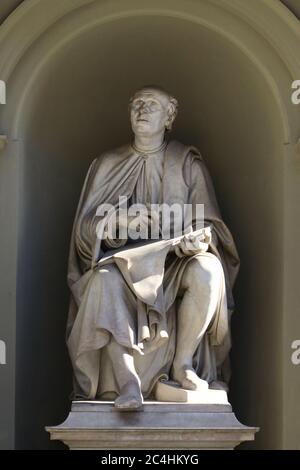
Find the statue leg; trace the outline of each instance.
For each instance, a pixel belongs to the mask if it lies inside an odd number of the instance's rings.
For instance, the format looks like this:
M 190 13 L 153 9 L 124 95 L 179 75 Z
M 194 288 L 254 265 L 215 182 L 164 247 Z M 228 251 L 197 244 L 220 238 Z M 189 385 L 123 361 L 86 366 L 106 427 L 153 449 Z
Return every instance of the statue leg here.
M 96 294 L 96 299 L 93 304 L 98 307 L 95 311 L 95 321 L 91 324 L 95 334 L 98 336 L 103 329 L 111 334 L 109 342 L 106 346 L 112 365 L 110 373 L 114 375 L 115 380 L 119 396 L 115 401 L 115 406 L 120 409 L 135 409 L 141 407 L 143 403 L 143 398 L 141 392 L 141 383 L 135 368 L 133 356 L 133 350 L 130 346 L 135 341 L 134 334 L 136 327 L 136 299 L 124 279 L 116 265 L 109 265 L 98 271 L 92 290 Z
M 112 337 L 108 347 L 108 351 L 113 363 L 113 370 L 119 391 L 119 396 L 115 401 L 115 406 L 120 409 L 133 409 L 140 408 L 143 403 L 143 398 L 141 392 L 141 383 L 135 369 L 133 354 L 131 350 L 119 344 Z
M 220 289 L 223 273 L 222 267 L 220 262 L 216 257 L 200 256 L 196 258 L 192 259 L 187 265 L 181 281 L 180 291 L 182 298 L 177 314 L 177 330 L 176 351 L 172 369 L 172 378 L 181 384 L 182 387 L 189 390 L 208 389 L 208 383 L 197 376 L 192 363 L 194 354 L 215 315 L 220 293 Z

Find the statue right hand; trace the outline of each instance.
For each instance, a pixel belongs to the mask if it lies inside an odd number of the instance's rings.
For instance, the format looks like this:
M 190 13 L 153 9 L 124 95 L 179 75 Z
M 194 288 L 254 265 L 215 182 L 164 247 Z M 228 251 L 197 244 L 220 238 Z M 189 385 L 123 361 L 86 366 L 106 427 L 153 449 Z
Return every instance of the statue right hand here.
M 134 240 L 141 238 L 147 238 L 150 220 L 147 214 L 142 213 L 138 215 L 129 215 L 125 213 L 124 215 L 118 213 L 116 217 L 111 220 L 109 230 L 107 226 L 106 228 L 107 238 L 110 240 L 116 240 L 114 239 L 123 240 L 127 240 L 130 238 Z

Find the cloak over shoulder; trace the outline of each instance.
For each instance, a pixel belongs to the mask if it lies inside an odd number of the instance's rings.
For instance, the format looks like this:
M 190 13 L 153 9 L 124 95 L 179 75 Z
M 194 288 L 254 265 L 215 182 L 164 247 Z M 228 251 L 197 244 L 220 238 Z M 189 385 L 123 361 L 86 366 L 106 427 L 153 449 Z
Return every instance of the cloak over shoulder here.
M 81 301 L 84 290 L 105 250 L 101 240 L 96 235 L 96 225 L 104 227 L 106 221 L 96 216 L 97 207 L 102 204 L 110 204 L 117 208 L 120 195 L 130 199 L 133 192 L 144 161 L 143 157 L 137 154 L 129 144 L 104 154 L 92 162 L 84 184 L 74 222 L 70 248 L 68 272 L 68 281 L 71 292 L 71 299 L 67 329 L 67 335 L 69 339 Z M 165 157 L 164 171 L 162 184 L 163 188 L 163 202 L 171 205 L 175 202 L 197 204 L 204 204 L 205 224 L 211 225 L 215 233 L 214 241 L 210 247 L 210 252 L 216 255 L 222 263 L 225 277 L 227 302 L 226 311 L 221 314 L 218 330 L 221 334 L 215 336 L 223 341 L 216 340 L 220 353 L 220 358 L 216 360 L 220 366 L 226 357 L 230 343 L 227 312 L 233 310 L 232 288 L 239 268 L 239 258 L 230 232 L 221 218 L 214 191 L 209 175 L 199 151 L 193 147 L 183 145 L 176 141 L 170 141 L 167 146 Z M 190 174 L 187 182 L 183 176 L 183 165 L 189 159 Z M 178 268 L 176 272 L 180 272 L 179 268 L 185 261 L 177 260 Z M 80 353 L 73 350 L 73 359 L 77 357 Z

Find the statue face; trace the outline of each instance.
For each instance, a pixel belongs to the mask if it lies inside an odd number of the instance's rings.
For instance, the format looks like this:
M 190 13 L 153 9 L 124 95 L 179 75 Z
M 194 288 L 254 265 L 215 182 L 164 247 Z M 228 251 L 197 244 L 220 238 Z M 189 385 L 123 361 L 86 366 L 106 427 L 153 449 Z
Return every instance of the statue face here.
M 168 114 L 169 104 L 169 99 L 165 94 L 156 90 L 142 90 L 134 96 L 131 106 L 131 113 L 130 113 L 132 129 L 135 134 L 149 136 L 157 134 L 165 131 L 166 125 L 169 118 Z

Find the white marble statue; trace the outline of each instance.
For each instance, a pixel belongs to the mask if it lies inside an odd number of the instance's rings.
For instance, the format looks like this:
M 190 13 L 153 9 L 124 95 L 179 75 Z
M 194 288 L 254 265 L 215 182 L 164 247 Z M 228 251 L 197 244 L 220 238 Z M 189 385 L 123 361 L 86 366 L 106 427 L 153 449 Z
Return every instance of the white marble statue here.
M 211 181 L 202 157 L 197 149 L 166 138 L 177 113 L 177 100 L 159 87 L 149 86 L 138 90 L 130 101 L 130 117 L 134 137 L 131 143 L 103 154 L 92 162 L 85 181 L 74 223 L 69 260 L 68 279 L 72 294 L 67 331 L 67 340 L 74 371 L 74 393 L 76 398 L 91 399 L 115 399 L 115 406 L 121 409 L 140 409 L 144 399 L 151 397 L 158 381 L 170 379 L 186 390 L 226 389 L 228 378 L 228 354 L 230 347 L 229 321 L 233 307 L 232 288 L 239 266 L 239 260 L 231 234 L 221 218 Z M 159 226 L 159 241 L 145 240 L 141 235 L 137 241 L 128 233 L 128 221 L 120 216 L 110 220 L 111 213 L 99 215 L 99 207 L 109 203 L 120 214 L 120 196 L 127 198 L 129 208 L 138 202 L 148 208 L 153 205 L 189 204 L 194 210 L 198 204 L 204 204 L 204 220 L 197 220 L 198 214 L 195 210 L 190 221 L 190 232 L 178 238 L 173 230 L 169 238 L 163 237 L 164 230 Z M 152 215 L 140 219 L 139 229 L 150 229 Z M 116 236 L 108 236 L 107 227 L 112 228 Z M 204 229 L 193 233 L 202 221 Z M 136 220 L 135 216 L 129 216 L 129 221 Z M 127 237 L 119 237 L 125 231 Z

